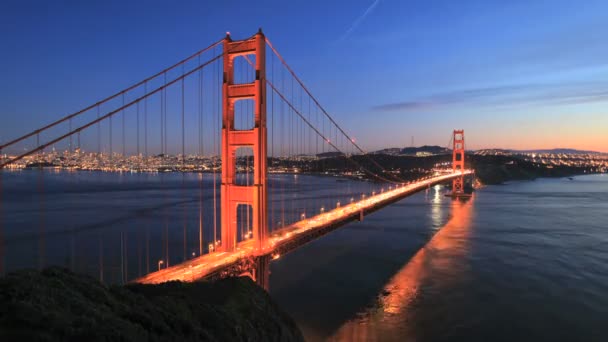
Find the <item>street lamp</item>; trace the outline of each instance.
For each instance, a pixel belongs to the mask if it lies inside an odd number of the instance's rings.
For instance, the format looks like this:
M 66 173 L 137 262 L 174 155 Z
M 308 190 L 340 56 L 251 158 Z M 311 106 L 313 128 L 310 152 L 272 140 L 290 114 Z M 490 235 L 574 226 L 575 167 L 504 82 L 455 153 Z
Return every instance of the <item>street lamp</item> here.
M 159 260 L 158 265 L 158 269 L 160 272 L 161 266 L 162 265 L 164 264 L 164 261 L 163 260 Z

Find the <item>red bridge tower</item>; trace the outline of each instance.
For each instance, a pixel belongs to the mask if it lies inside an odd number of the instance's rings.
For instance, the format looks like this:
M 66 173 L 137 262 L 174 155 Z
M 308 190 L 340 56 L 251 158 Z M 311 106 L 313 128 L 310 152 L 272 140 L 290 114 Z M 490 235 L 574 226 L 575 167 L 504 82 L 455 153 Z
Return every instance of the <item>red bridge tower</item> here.
M 239 205 L 246 205 L 252 212 L 252 224 L 253 238 L 258 249 L 264 247 L 267 239 L 267 219 L 266 215 L 267 197 L 267 149 L 265 63 L 265 38 L 261 30 L 254 37 L 245 40 L 233 41 L 228 34 L 224 41 L 224 66 L 222 96 L 223 100 L 222 145 L 221 221 L 221 250 L 228 252 L 234 251 L 237 245 L 237 210 Z M 253 185 L 237 185 L 236 180 L 236 153 L 238 149 L 243 147 L 253 149 Z M 235 83 L 234 70 L 234 59 L 240 56 L 245 57 L 249 55 L 255 55 L 255 77 L 252 83 Z M 253 100 L 254 121 L 253 128 L 242 130 L 235 129 L 235 103 L 246 99 Z
M 464 134 L 464 130 L 454 130 L 453 134 L 453 172 L 464 172 L 465 168 L 465 149 Z M 459 176 L 461 177 L 454 178 L 453 182 L 452 193 L 452 197 L 459 197 L 464 195 L 464 175 Z

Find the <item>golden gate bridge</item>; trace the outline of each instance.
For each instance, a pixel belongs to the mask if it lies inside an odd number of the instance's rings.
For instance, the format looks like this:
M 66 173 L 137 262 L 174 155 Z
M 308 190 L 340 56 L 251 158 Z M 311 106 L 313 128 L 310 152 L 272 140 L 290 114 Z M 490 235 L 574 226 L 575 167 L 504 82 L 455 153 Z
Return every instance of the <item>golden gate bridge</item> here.
M 234 41 L 230 35 L 163 70 L 115 94 L 0 146 L 0 211 L 0 267 L 16 264 L 42 267 L 59 261 L 46 259 L 50 237 L 60 246 L 68 235 L 71 242 L 68 258 L 73 269 L 80 259 L 86 259 L 84 269 L 106 282 L 111 269 L 120 269 L 119 282 L 156 283 L 173 280 L 190 281 L 247 274 L 261 286 L 268 288 L 269 262 L 353 220 L 363 220 L 364 216 L 405 197 L 434 185 L 452 181 L 452 197 L 466 197 L 463 178 L 473 173 L 465 168 L 464 130 L 455 130 L 451 136 L 452 168 L 414 179 L 405 179 L 398 171 L 386 169 L 334 120 L 261 31 L 246 39 Z M 27 220 L 24 231 L 37 236 L 38 244 L 24 249 L 17 220 L 4 221 L 13 214 L 10 194 L 2 194 L 9 185 L 2 176 L 14 170 L 58 165 L 63 169 L 96 172 L 147 172 L 162 173 L 168 170 L 199 174 L 195 189 L 184 180 L 169 195 L 166 187 L 161 187 L 161 206 L 143 210 L 145 219 L 120 232 L 120 238 L 104 236 L 103 226 L 88 226 L 97 234 L 88 234 L 89 241 L 76 241 L 72 230 L 54 231 L 47 229 L 52 203 L 46 200 L 45 171 L 37 173 L 38 231 L 33 233 L 34 220 Z M 314 198 L 298 198 L 298 186 L 271 175 L 316 173 L 320 171 L 366 181 L 359 189 L 347 189 L 336 197 L 319 187 Z M 107 260 L 115 249 L 119 245 L 121 261 Z M 136 249 L 136 263 L 128 255 L 130 246 Z M 78 255 L 75 243 L 88 250 Z M 14 263 L 10 259 L 28 260 Z

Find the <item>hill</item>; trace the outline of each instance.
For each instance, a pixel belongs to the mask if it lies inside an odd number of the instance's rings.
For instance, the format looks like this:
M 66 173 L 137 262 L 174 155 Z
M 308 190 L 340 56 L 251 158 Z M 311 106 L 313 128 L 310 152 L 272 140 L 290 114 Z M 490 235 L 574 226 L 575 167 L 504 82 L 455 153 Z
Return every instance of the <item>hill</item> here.
M 41 271 L 26 270 L 10 274 L 0 279 L 0 341 L 221 341 L 302 341 L 303 337 L 293 320 L 281 311 L 265 291 L 248 278 L 242 277 L 209 282 L 190 283 L 172 282 L 156 285 L 107 286 L 90 277 L 76 274 L 62 268 L 51 268 Z
M 416 147 L 394 148 L 388 148 L 372 152 L 374 154 L 397 155 L 415 155 L 420 152 L 431 154 L 444 154 L 452 151 L 446 148 L 434 145 L 423 145 L 425 146 Z
M 593 151 L 581 150 L 566 148 L 557 148 L 553 149 L 549 149 L 529 150 L 512 150 L 513 153 L 527 153 L 558 154 L 602 154 L 601 152 Z

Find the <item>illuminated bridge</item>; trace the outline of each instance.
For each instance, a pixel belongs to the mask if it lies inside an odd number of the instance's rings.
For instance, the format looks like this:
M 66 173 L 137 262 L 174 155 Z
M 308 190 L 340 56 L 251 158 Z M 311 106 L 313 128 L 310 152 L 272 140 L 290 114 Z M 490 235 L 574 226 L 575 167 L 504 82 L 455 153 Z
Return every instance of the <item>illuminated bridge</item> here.
M 259 249 L 253 240 L 249 240 L 243 243 L 233 251 L 207 254 L 180 264 L 151 273 L 136 281 L 144 283 L 158 283 L 173 280 L 190 281 L 215 275 L 220 277 L 224 273 L 234 275 L 250 273 L 261 286 L 267 286 L 268 280 L 267 265 L 262 264 L 278 258 L 282 255 L 352 220 L 362 220 L 365 214 L 379 209 L 402 198 L 436 184 L 455 179 L 462 175 L 450 173 L 418 181 L 410 184 L 391 187 L 385 192 L 373 195 L 323 213 L 307 219 L 303 219 L 289 226 L 280 229 L 270 235 L 266 244 Z M 470 174 L 470 170 L 463 173 Z
M 170 67 L 109 97 L 13 140 L 0 144 L 0 267 L 10 269 L 9 265 L 38 266 L 61 264 L 96 275 L 103 281 L 155 283 L 173 280 L 190 281 L 247 274 L 267 289 L 269 262 L 353 220 L 363 220 L 366 215 L 407 196 L 440 183 L 452 182 L 452 197 L 466 197 L 463 179 L 473 173 L 465 167 L 464 130 L 456 130 L 450 135 L 451 165 L 434 165 L 434 171 L 405 174 L 396 165 L 382 165 L 375 155 L 369 154 L 340 126 L 313 95 L 261 31 L 244 40 L 233 40 L 230 35 Z M 91 223 L 64 230 L 48 227 L 57 220 L 53 189 L 49 184 L 50 172 L 62 172 L 76 180 L 85 172 L 89 178 L 103 177 L 106 172 L 154 175 L 161 183 L 136 203 L 129 202 L 136 215 L 121 217 L 110 211 L 86 217 Z M 21 217 L 14 209 L 16 194 L 9 191 L 15 178 L 8 175 L 36 171 L 36 190 L 29 201 L 38 203 L 35 217 Z M 328 189 L 297 183 L 297 174 L 321 175 L 358 184 L 356 188 Z M 168 172 L 182 176 L 180 183 L 169 182 L 166 177 Z M 66 181 L 65 191 L 80 185 Z M 128 200 L 116 198 L 117 209 Z M 82 203 L 71 203 L 77 213 Z M 188 175 L 198 175 L 195 182 L 189 181 Z M 108 228 L 113 224 L 122 224 L 118 230 Z

